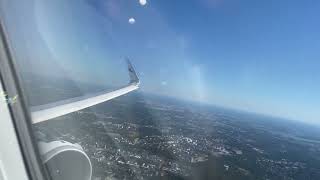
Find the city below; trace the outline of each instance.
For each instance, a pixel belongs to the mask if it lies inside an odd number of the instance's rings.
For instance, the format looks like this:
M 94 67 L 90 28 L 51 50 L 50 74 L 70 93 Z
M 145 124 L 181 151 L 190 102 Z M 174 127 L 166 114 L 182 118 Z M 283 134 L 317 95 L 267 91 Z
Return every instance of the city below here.
M 60 118 L 56 121 L 41 123 L 35 127 L 36 135 L 40 141 L 62 140 L 80 144 L 91 159 L 93 166 L 93 180 L 116 179 L 251 179 L 320 179 L 320 135 L 316 128 L 296 122 L 259 115 L 240 112 L 212 106 L 191 103 L 168 98 L 138 93 L 134 93 Z

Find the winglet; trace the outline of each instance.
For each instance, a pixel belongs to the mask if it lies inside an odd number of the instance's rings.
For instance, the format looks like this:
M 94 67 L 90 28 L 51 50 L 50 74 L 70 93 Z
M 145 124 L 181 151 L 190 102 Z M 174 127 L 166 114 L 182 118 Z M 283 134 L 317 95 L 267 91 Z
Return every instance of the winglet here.
M 140 84 L 140 81 L 130 61 L 128 57 L 124 58 L 126 59 L 128 67 L 129 74 L 130 80 L 130 84 L 133 84 L 137 86 Z

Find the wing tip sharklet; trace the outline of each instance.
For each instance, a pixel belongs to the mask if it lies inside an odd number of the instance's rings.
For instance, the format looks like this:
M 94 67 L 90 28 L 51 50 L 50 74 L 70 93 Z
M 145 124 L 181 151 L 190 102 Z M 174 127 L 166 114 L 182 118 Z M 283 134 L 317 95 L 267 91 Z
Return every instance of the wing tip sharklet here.
M 127 63 L 129 76 L 130 80 L 130 84 L 134 84 L 138 86 L 139 86 L 140 82 L 140 81 L 135 71 L 135 70 L 132 65 L 129 58 L 127 56 L 125 59 Z
M 31 107 L 31 116 L 33 124 L 45 121 L 64 115 L 101 103 L 126 94 L 139 88 L 140 81 L 128 57 L 125 57 L 127 63 L 129 76 L 130 80 L 128 85 L 124 87 L 110 92 L 106 92 L 96 93 L 93 95 L 86 95 L 75 98 L 68 99 L 39 106 Z

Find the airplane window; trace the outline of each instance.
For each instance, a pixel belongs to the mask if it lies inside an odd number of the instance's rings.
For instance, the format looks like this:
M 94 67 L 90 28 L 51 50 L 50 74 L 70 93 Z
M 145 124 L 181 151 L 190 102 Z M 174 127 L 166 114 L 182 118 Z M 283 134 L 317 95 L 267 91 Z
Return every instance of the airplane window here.
M 198 180 L 207 179 L 320 179 L 320 77 L 320 24 L 318 20 L 320 3 L 313 1 L 197 0 L 181 1 L 165 0 L 62 0 L 48 1 L 34 0 L 12 1 L 0 0 L 0 15 L 13 58 L 20 77 L 30 112 L 31 121 L 43 164 L 53 179 L 194 179 Z

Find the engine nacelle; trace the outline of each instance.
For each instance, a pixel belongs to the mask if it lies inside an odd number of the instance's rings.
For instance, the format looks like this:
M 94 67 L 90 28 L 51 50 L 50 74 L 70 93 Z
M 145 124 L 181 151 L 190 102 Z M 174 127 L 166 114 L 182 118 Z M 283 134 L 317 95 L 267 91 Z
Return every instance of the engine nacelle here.
M 42 160 L 44 164 L 48 169 L 53 180 L 90 180 L 92 173 L 92 167 L 91 162 L 89 158 L 80 145 L 71 143 L 64 141 L 53 141 L 48 143 L 44 142 L 40 142 L 38 143 L 41 155 Z

